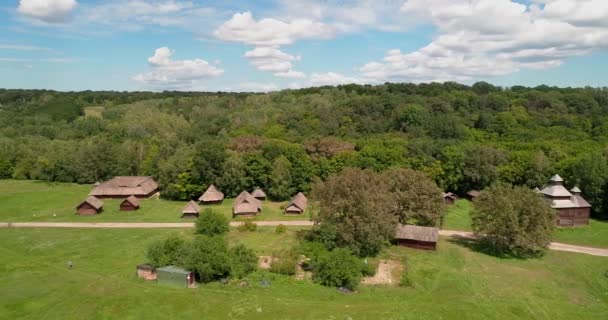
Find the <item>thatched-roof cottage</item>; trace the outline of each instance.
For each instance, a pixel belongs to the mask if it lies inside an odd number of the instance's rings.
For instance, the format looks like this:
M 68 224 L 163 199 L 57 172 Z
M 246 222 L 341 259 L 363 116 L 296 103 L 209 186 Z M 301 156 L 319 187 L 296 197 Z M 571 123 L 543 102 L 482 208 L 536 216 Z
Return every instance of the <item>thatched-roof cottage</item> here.
M 444 203 L 449 205 L 454 204 L 457 199 L 458 201 L 458 196 L 455 194 L 451 192 L 446 192 L 448 193 L 443 192 L 442 195 Z
M 589 219 L 591 206 L 581 195 L 581 191 L 577 186 L 568 191 L 563 185 L 563 179 L 557 174 L 550 179 L 550 183 L 539 192 L 550 202 L 551 207 L 557 211 L 556 224 L 559 226 L 569 226 L 586 225 L 589 223 Z
M 261 201 L 266 200 L 266 196 L 267 197 L 265 193 L 262 189 L 258 188 L 256 188 L 251 194 L 253 197 Z
M 221 203 L 224 199 L 224 194 L 220 191 L 212 184 L 207 189 L 199 198 L 198 200 L 204 204 L 217 204 Z
M 76 207 L 77 211 L 77 214 L 82 215 L 94 215 L 100 213 L 103 209 L 103 202 L 97 198 L 93 196 L 89 196 L 81 203 Z
M 154 181 L 152 177 L 146 176 L 117 176 L 97 186 L 88 194 L 100 198 L 125 198 L 132 195 L 138 198 L 146 198 L 151 196 L 158 191 L 158 184 Z
M 190 200 L 183 209 L 182 212 L 182 218 L 194 218 L 198 217 L 200 212 L 200 208 L 197 203 L 191 200 Z
M 477 190 L 471 190 L 466 193 L 469 200 L 473 200 L 481 194 L 481 192 Z
M 298 192 L 291 200 L 286 206 L 284 210 L 285 214 L 302 214 L 306 210 L 307 204 L 307 199 L 302 192 Z
M 140 207 L 140 200 L 134 196 L 132 195 L 122 201 L 120 205 L 120 211 L 134 211 L 139 209 Z
M 246 191 L 244 191 L 235 198 L 233 206 L 233 216 L 242 215 L 256 215 L 261 212 L 261 201 L 255 198 L 250 194 Z
M 399 245 L 415 248 L 429 250 L 435 250 L 438 239 L 438 228 L 432 227 L 426 227 L 411 225 L 398 224 L 395 233 L 395 242 Z

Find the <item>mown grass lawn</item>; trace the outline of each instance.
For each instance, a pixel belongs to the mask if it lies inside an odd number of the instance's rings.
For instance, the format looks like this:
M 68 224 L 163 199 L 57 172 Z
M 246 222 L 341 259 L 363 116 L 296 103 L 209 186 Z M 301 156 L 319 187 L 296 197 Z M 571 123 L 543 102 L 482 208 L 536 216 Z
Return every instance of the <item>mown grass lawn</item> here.
M 443 222 L 442 229 L 465 231 L 471 231 L 471 224 L 470 211 L 472 208 L 472 203 L 465 199 L 458 199 L 454 204 L 449 206 L 445 217 Z
M 223 285 L 218 283 L 205 284 L 196 289 L 179 289 L 142 281 L 135 278 L 135 265 L 145 261 L 145 246 L 154 239 L 173 232 L 190 234 L 192 230 L 140 229 L 0 229 L 0 318 L 9 319 L 293 319 L 604 319 L 608 311 L 608 283 L 606 259 L 574 253 L 550 252 L 543 258 L 530 260 L 502 259 L 482 254 L 447 239 L 441 239 L 437 253 L 396 247 L 385 250 L 383 256 L 407 261 L 408 273 L 414 287 L 361 287 L 357 293 L 344 295 L 334 289 L 265 272 L 258 272 L 248 277 L 249 286 L 243 287 L 236 284 Z M 260 254 L 271 254 L 273 250 L 288 247 L 295 241 L 293 231 L 277 236 L 270 227 L 253 233 L 230 231 L 230 244 L 240 241 L 250 245 Z M 270 279 L 270 287 L 261 287 L 260 279 Z M 73 261 L 75 267 L 69 271 L 66 266 L 67 261 Z
M 70 183 L 52 183 L 40 181 L 22 180 L 0 180 L 0 221 L 13 222 L 33 221 L 80 222 L 182 222 L 191 220 L 181 218 L 181 210 L 186 205 L 186 201 L 172 201 L 156 198 L 142 200 L 140 210 L 129 212 L 118 211 L 121 200 L 113 199 L 103 199 L 104 209 L 101 214 L 93 216 L 79 216 L 75 214 L 75 207 L 86 198 L 93 187 L 89 185 L 82 185 Z M 250 219 L 255 220 L 309 220 L 310 216 L 306 213 L 300 216 L 283 214 L 283 206 L 288 202 L 278 202 L 264 201 L 262 213 L 254 218 L 240 218 L 236 220 Z M 232 211 L 233 199 L 227 199 L 221 204 L 217 205 L 201 206 L 203 210 L 208 207 L 232 218 Z

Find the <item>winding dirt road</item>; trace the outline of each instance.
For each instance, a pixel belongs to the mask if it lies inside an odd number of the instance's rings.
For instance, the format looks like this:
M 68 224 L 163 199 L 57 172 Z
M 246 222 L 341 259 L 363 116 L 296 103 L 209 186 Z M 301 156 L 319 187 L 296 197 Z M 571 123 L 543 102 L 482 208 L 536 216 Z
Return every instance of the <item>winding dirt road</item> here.
M 190 228 L 194 227 L 194 223 L 155 223 L 139 222 L 135 223 L 127 222 L 106 222 L 92 223 L 70 222 L 0 222 L 0 228 Z M 599 256 L 608 257 L 608 249 L 581 246 L 552 242 L 549 247 L 551 250 L 573 252 Z M 260 226 L 276 226 L 280 224 L 287 226 L 312 226 L 314 222 L 303 220 L 293 220 L 291 221 L 251 221 Z M 448 230 L 439 230 L 439 234 L 443 236 L 449 236 L 472 237 L 472 232 Z M 243 224 L 243 222 L 233 221 L 229 225 L 236 227 Z

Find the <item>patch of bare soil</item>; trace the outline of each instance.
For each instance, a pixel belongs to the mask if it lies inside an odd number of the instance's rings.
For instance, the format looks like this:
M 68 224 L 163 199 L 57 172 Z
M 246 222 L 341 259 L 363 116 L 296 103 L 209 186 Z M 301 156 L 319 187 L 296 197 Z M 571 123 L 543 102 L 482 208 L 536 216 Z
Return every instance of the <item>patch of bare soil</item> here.
M 298 261 L 297 265 L 296 266 L 296 270 L 295 279 L 300 280 L 308 280 L 312 279 L 312 272 L 308 271 L 305 271 L 303 267 L 304 263 L 311 260 L 302 255 Z
M 390 285 L 399 283 L 398 275 L 403 271 L 403 266 L 400 261 L 394 260 L 383 260 L 379 262 L 375 275 L 371 277 L 365 277 L 362 281 L 363 284 L 370 285 L 383 285 L 387 284 Z
M 274 258 L 271 256 L 259 256 L 258 265 L 259 268 L 262 269 L 270 269 L 272 262 Z

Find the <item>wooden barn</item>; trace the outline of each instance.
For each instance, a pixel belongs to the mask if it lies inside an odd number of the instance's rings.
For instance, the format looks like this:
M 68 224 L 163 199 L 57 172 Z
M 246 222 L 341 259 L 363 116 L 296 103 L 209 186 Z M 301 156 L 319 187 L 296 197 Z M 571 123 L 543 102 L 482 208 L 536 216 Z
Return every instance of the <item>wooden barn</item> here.
M 136 197 L 132 195 L 120 202 L 120 211 L 134 211 L 139 209 L 140 207 L 140 200 Z
M 446 192 L 448 193 L 443 192 L 442 195 L 444 203 L 448 205 L 454 204 L 457 199 L 458 201 L 458 196 L 455 194 L 451 192 Z
M 264 191 L 260 188 L 256 188 L 251 194 L 253 197 L 257 199 L 262 201 L 266 200 L 267 197 Z
M 550 180 L 549 184 L 540 191 L 540 192 L 550 204 L 552 208 L 556 210 L 556 224 L 559 226 L 576 226 L 589 224 L 589 221 L 591 205 L 581 196 L 581 191 L 577 186 L 568 191 L 563 185 L 563 180 L 560 176 L 556 174 Z
M 186 205 L 183 209 L 182 212 L 182 218 L 196 218 L 198 217 L 200 212 L 200 208 L 196 202 L 191 200 Z
M 101 198 L 126 198 L 132 195 L 138 198 L 147 198 L 158 192 L 158 184 L 154 181 L 152 177 L 146 176 L 118 176 L 96 186 L 89 194 L 89 195 Z
M 255 198 L 250 194 L 246 191 L 244 191 L 234 200 L 233 209 L 233 216 L 254 216 L 261 212 L 262 207 L 261 205 L 261 201 Z
M 481 193 L 480 191 L 476 190 L 471 190 L 466 193 L 468 199 L 472 201 L 473 200 L 478 197 Z
M 77 213 L 79 215 L 92 215 L 99 214 L 103 209 L 103 202 L 97 198 L 93 196 L 89 196 L 81 203 L 76 207 Z
M 220 191 L 212 184 L 207 189 L 199 198 L 198 200 L 203 204 L 219 204 L 223 202 L 224 198 L 224 194 Z
M 298 192 L 291 200 L 286 206 L 284 212 L 286 214 L 302 214 L 306 210 L 307 204 L 307 199 L 302 192 Z
M 157 278 L 156 270 L 155 269 L 152 265 L 145 263 L 146 264 L 141 264 L 136 267 L 136 274 L 138 278 L 141 278 L 149 281 L 152 280 L 156 280 Z
M 399 224 L 396 229 L 394 240 L 396 244 L 418 249 L 431 250 L 436 250 L 436 246 L 438 239 L 438 228 L 432 227 L 424 227 L 420 226 Z

